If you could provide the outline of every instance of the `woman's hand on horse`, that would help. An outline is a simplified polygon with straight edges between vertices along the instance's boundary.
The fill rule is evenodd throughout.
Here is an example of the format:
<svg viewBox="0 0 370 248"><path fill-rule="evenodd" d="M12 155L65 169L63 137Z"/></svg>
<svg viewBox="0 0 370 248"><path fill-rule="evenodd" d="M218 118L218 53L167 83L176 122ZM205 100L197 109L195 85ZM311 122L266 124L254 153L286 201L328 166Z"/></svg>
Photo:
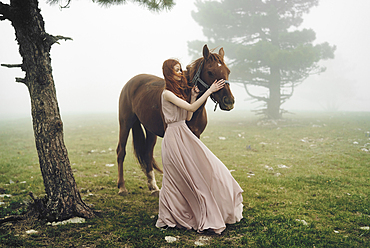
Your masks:
<svg viewBox="0 0 370 248"><path fill-rule="evenodd" d="M210 87L210 89L212 93L216 92L224 87L225 83L225 80L224 79L221 79L217 81L216 79L213 84Z"/></svg>
<svg viewBox="0 0 370 248"><path fill-rule="evenodd" d="M199 94L200 91L197 86L194 86L191 91L191 97L194 99L196 99Z"/></svg>

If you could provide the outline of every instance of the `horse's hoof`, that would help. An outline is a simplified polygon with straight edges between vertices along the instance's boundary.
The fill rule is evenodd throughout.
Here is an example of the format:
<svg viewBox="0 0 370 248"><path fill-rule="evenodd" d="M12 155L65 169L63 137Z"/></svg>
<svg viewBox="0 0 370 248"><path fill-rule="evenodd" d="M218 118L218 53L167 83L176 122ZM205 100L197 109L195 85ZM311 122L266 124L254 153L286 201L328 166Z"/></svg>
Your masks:
<svg viewBox="0 0 370 248"><path fill-rule="evenodd" d="M151 192L151 196L158 197L159 197L159 194L160 190L152 190Z"/></svg>
<svg viewBox="0 0 370 248"><path fill-rule="evenodd" d="M128 193L127 189L123 189L123 190L120 189L118 193L120 196L127 196L128 194Z"/></svg>

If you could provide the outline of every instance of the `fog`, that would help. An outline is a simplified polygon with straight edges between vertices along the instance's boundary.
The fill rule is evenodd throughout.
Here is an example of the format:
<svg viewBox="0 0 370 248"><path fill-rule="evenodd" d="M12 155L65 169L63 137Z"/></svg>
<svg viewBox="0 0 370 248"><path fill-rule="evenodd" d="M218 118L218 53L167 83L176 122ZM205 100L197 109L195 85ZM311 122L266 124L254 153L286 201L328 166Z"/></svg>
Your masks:
<svg viewBox="0 0 370 248"><path fill-rule="evenodd" d="M178 58L184 67L192 61L187 49L187 40L205 40L201 27L191 18L191 11L195 9L194 0L176 1L176 6L170 11L154 13L136 4L119 5L108 8L100 7L90 1L72 1L70 8L61 10L57 5L49 6L44 0L40 0L41 12L44 18L46 31L50 34L71 37L74 41L60 41L60 45L54 44L51 51L53 72L61 114L78 113L96 113L107 112L116 113L119 94L124 84L132 77L141 73L149 73L162 77L161 67L164 60L171 58ZM295 89L293 96L281 107L289 111L308 110L370 111L370 82L367 67L370 63L367 46L370 42L370 36L367 26L370 21L370 16L366 13L370 7L370 1L366 0L347 1L343 0L322 0L319 6L311 9L310 13L304 16L305 21L301 27L312 28L316 33L316 43L327 42L337 46L334 60L325 61L320 64L327 66L327 71L319 75L312 76ZM26 86L15 82L15 77L25 77L19 68L0 67L0 119L7 118L29 117L31 112L29 94ZM14 30L9 21L1 21L0 26L0 64L20 64L21 60L15 39ZM260 104L250 101L243 87L232 83L231 88L236 99L235 110L244 110L248 111L258 108ZM213 109L213 103L209 100L206 108ZM199 57L203 48L199 47ZM232 71L229 79L232 81Z"/></svg>

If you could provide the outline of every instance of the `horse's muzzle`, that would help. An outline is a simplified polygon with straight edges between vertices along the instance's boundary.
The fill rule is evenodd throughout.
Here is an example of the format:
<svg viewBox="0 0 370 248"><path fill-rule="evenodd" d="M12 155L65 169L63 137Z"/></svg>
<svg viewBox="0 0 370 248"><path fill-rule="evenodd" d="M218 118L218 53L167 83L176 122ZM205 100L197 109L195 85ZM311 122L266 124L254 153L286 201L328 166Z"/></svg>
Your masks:
<svg viewBox="0 0 370 248"><path fill-rule="evenodd" d="M235 101L233 97L224 96L222 99L223 100L219 103L220 109L227 111L233 110L234 106Z"/></svg>

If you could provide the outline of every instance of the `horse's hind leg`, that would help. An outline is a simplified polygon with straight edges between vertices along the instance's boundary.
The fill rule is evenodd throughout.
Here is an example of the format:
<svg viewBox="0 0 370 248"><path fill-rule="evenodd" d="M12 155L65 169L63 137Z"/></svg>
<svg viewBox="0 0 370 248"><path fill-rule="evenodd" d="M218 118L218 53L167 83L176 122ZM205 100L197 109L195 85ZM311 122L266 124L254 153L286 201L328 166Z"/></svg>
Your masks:
<svg viewBox="0 0 370 248"><path fill-rule="evenodd" d="M118 176L117 185L119 189L118 195L126 195L129 193L128 192L125 186L125 182L123 174L123 164L126 154L126 147L127 141L129 134L129 132L132 126L132 121L126 119L124 120L120 120L120 127L119 140L116 152L117 152L118 173Z"/></svg>
<svg viewBox="0 0 370 248"><path fill-rule="evenodd" d="M157 136L146 129L146 133L145 152L145 162L146 168L142 168L147 177L147 183L148 187L151 192L152 195L157 196L159 195L159 191L160 191L157 185L153 168L155 168L158 170L160 170L156 163L156 162L153 156L154 147L156 143L157 139Z"/></svg>

